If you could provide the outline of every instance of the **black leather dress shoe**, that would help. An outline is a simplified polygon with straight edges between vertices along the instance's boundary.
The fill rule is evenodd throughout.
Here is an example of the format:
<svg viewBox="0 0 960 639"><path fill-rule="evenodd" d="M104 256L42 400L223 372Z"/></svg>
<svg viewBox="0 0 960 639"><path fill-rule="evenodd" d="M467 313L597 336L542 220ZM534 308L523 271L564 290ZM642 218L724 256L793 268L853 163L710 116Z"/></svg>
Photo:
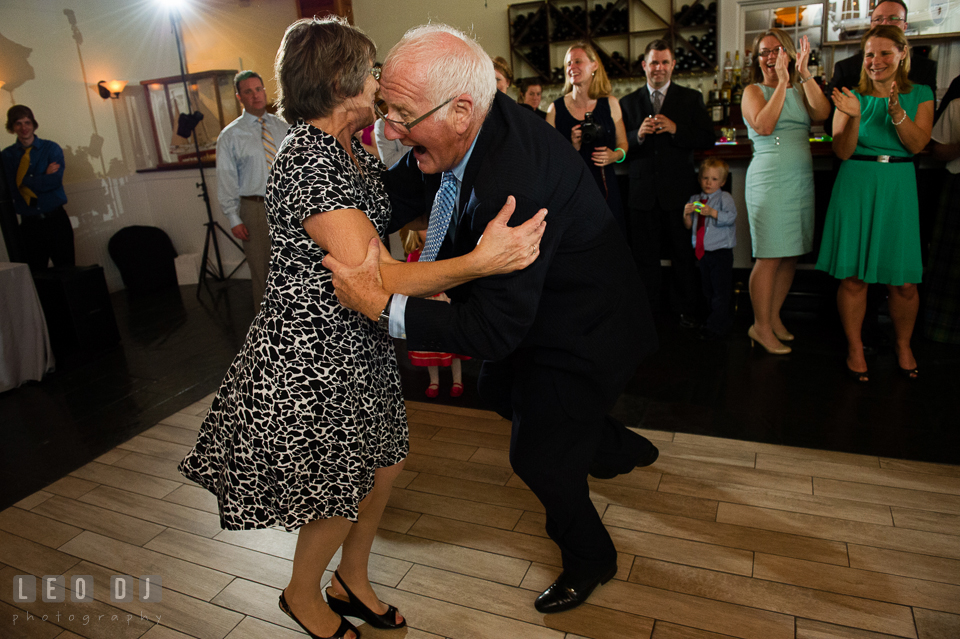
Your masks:
<svg viewBox="0 0 960 639"><path fill-rule="evenodd" d="M613 578L617 570L617 566L615 562L608 570L596 577L583 579L574 579L563 572L552 585L545 590L536 600L535 607L538 611L545 614L556 613L570 610L585 602L596 587L607 582Z"/></svg>
<svg viewBox="0 0 960 639"><path fill-rule="evenodd" d="M650 443L649 450L637 459L635 464L629 468L614 468L598 462L592 462L589 467L588 471L589 475L599 479L610 479L619 475L630 473L634 468L652 465L658 459L659 453L657 447Z"/></svg>

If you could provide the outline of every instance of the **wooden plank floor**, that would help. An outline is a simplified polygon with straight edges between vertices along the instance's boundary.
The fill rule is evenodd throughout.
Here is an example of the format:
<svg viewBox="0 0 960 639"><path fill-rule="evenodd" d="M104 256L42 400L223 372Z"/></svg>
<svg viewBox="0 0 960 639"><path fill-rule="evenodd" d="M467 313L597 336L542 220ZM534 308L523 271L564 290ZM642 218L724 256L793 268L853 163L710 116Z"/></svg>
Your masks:
<svg viewBox="0 0 960 639"><path fill-rule="evenodd" d="M382 599L401 608L411 627L397 632L360 627L366 638L542 639L879 639L883 638L956 639L960 636L960 467L940 465L644 430L662 449L656 465L608 481L591 480L592 496L620 551L619 574L576 611L546 617L534 611L533 600L560 572L559 552L543 531L543 507L509 468L509 424L491 413L410 402L411 453L393 495L373 551L370 575ZM285 639L303 636L275 604L290 572L297 535L277 529L243 532L221 531L214 497L177 474L176 464L190 448L212 396L180 412L37 493L0 512L0 637L23 638ZM11 586L16 575L92 575L95 585L92 603L15 603ZM114 574L161 575L163 598L159 603L111 603L106 586Z"/></svg>

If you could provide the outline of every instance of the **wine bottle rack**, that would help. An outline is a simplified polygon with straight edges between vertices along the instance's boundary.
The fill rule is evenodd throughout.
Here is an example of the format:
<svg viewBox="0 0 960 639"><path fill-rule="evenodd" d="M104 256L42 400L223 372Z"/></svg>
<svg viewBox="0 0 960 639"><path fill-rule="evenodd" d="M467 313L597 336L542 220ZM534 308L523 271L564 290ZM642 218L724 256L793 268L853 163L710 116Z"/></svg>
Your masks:
<svg viewBox="0 0 960 639"><path fill-rule="evenodd" d="M717 65L716 0L682 0L689 3L676 8L674 0L543 0L509 5L508 10L508 25L514 77L537 77L546 84L564 83L563 56L569 46L579 40L589 41L597 51L610 78L635 78L644 76L640 61L647 43L655 39L664 39L671 43L677 63L675 74L712 74Z"/></svg>

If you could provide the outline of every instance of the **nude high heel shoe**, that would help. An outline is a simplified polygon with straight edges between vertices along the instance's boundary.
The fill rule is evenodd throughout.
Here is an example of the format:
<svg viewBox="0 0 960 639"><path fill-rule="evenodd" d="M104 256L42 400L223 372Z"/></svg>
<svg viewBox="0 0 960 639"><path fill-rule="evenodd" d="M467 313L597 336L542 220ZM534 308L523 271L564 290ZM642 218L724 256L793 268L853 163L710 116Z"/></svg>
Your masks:
<svg viewBox="0 0 960 639"><path fill-rule="evenodd" d="M755 342L760 343L763 348L770 354L779 355L784 355L792 352L791 348L782 344L780 346L772 348L765 344L763 342L757 334L753 325L748 330L748 336L751 341L751 347L753 347Z"/></svg>

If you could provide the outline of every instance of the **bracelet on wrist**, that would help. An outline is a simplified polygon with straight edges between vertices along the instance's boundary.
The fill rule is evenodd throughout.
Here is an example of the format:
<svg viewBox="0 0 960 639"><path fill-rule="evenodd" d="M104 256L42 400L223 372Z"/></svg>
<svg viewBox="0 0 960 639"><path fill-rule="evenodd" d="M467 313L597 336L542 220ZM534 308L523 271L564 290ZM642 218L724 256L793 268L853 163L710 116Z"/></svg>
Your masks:
<svg viewBox="0 0 960 639"><path fill-rule="evenodd" d="M626 151L621 148L618 147L613 150L617 151L621 151L622 155L621 159L614 161L617 163L621 163L625 161L626 157Z"/></svg>
<svg viewBox="0 0 960 639"><path fill-rule="evenodd" d="M802 85L803 84L813 78L812 74L811 76L805 78L801 76L799 78L798 83Z"/></svg>
<svg viewBox="0 0 960 639"><path fill-rule="evenodd" d="M899 121L893 122L893 126L898 126L904 122L904 121L907 117L906 111L904 109L903 114L903 116L901 117Z"/></svg>

